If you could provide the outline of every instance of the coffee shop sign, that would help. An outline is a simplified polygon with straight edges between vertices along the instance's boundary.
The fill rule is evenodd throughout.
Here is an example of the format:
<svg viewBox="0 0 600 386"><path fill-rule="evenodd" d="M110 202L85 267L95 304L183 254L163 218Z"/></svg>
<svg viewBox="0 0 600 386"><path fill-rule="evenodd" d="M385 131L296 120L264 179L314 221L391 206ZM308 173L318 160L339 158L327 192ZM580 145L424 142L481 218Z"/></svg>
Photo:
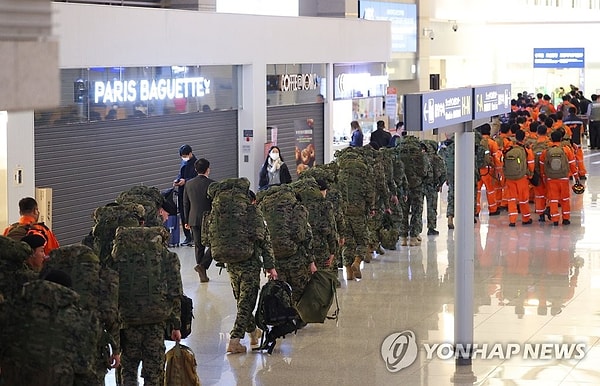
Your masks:
<svg viewBox="0 0 600 386"><path fill-rule="evenodd" d="M116 103L173 99L193 97L202 97L210 93L210 80L203 77L195 77L193 78L163 79L151 80L127 80L121 81L117 80L104 82L94 82L94 102L107 104Z"/></svg>

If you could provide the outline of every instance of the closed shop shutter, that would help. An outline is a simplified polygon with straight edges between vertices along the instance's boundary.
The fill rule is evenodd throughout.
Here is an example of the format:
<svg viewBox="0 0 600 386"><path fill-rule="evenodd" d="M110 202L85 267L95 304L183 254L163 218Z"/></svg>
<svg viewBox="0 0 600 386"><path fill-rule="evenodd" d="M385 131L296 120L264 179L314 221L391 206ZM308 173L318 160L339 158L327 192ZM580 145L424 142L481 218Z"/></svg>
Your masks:
<svg viewBox="0 0 600 386"><path fill-rule="evenodd" d="M308 118L314 120L313 129L313 141L315 148L315 158L316 164L322 164L324 161L324 103L315 103L313 104L307 104L284 106L272 106L267 108L267 126L273 127L277 127L277 144L294 180L298 179L297 178L295 154L296 140L296 131L293 123L298 120L305 122Z"/></svg>
<svg viewBox="0 0 600 386"><path fill-rule="evenodd" d="M178 173L180 160L178 150L181 145L186 143L192 146L194 155L198 158L207 158L211 163L211 178L216 180L238 176L238 112L233 110L143 118L133 118L120 120L35 128L35 167L36 187L51 187L53 191L53 229L62 245L79 242L90 231L92 223L91 218L92 211L97 207L113 201L120 192L136 185L155 186L162 190L170 187Z"/></svg>

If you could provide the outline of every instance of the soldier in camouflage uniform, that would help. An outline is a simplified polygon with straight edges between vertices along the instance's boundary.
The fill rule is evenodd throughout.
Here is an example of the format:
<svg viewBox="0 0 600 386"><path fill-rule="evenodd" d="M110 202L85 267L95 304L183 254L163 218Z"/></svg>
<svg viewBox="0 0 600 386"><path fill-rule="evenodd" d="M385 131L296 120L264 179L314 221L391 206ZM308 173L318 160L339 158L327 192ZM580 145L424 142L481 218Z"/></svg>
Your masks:
<svg viewBox="0 0 600 386"><path fill-rule="evenodd" d="M343 201L344 215L346 222L345 234L342 235L345 240L345 249L343 255L343 264L346 268L347 280L362 279L362 273L360 269L360 264L369 251L367 246L368 240L368 232L367 219L375 205L374 174L366 163L362 148L349 147L337 152L336 156L339 169L338 178L338 185L342 195Z"/></svg>
<svg viewBox="0 0 600 386"><path fill-rule="evenodd" d="M274 262L273 252L267 227L264 225L264 231L265 237L255 240L254 245L254 255L247 260L236 263L227 263L226 267L229 275L234 297L237 304L237 312L235 322L230 334L230 338L226 352L233 354L246 352L246 347L240 343L240 339L244 338L245 333L249 333L251 338L251 345L257 345L262 332L257 328L253 313L256 306L260 285L260 274L262 269L265 269L271 279L277 279L278 277ZM254 204L255 200L254 193L249 192L249 198ZM259 209L258 213L262 218L262 214ZM263 219L262 224L265 224Z"/></svg>
<svg viewBox="0 0 600 386"><path fill-rule="evenodd" d="M432 140L424 140L423 142L426 147L426 154L429 160L432 172L430 178L424 179L424 192L427 203L427 221L428 235L437 235L440 233L436 230L437 222L437 213L438 195L444 182L446 181L446 168L443 159L437 154L438 146L437 142Z"/></svg>
<svg viewBox="0 0 600 386"><path fill-rule="evenodd" d="M165 352L164 337L166 328L172 340L181 341L181 305L182 287L179 257L167 249L169 234L164 227L141 228L137 227L119 227L116 233L111 262L119 273L119 308L123 322L120 338L122 351L121 360L121 373L123 386L138 386L138 366L142 362L142 374L145 386L162 386L164 382ZM162 294L158 303L154 290L147 293L147 297L140 297L141 292L136 283L136 277L152 276L157 268L152 267L142 275L133 275L125 269L135 264L131 269L140 266L138 260L130 260L129 265L124 257L130 251L137 251L137 259L141 256L146 258L145 270L151 255L159 261L161 278L147 278L151 285L154 280L164 280L165 287L160 286ZM165 221L169 214L161 208L155 210ZM142 313L154 315L150 319L142 315ZM140 253L147 248L148 252ZM134 241L131 237L137 237Z"/></svg>
<svg viewBox="0 0 600 386"><path fill-rule="evenodd" d="M312 256L317 269L337 273L337 264L335 264L335 253L337 249L337 231L335 227L335 221L333 208L330 202L326 200L328 185L324 179L319 179L318 181L311 177L301 178L297 181L289 185L301 199L302 204L307 208L309 215L309 221L312 231L312 239L310 252Z"/></svg>
<svg viewBox="0 0 600 386"><path fill-rule="evenodd" d="M419 246L421 242L420 234L423 227L422 221L423 203L423 178L430 169L429 163L422 149L420 141L417 137L408 135L403 137L398 147L399 155L405 166L405 171L409 185L409 188L406 201L401 201L400 205L402 213L400 228L401 245Z"/></svg>
<svg viewBox="0 0 600 386"><path fill-rule="evenodd" d="M454 224L453 220L454 216L454 196L455 192L454 183L455 183L454 176L455 154L455 149L454 136L452 135L443 142L438 154L443 158L446 168L446 183L448 187L447 204L447 211L446 215L449 229L454 229Z"/></svg>
<svg viewBox="0 0 600 386"><path fill-rule="evenodd" d="M88 386L103 386L105 382L105 376L109 368L117 368L120 363L120 320L118 308L118 273L111 269L101 266L98 256L88 247L81 245L70 245L53 250L48 261L45 271L58 270L65 272L71 276L73 284L73 290L79 294L81 307L99 323L89 326L91 331L95 325L96 340L98 344L94 352L90 354L92 366L88 372L75 374L75 385ZM108 345L112 346L109 352Z"/></svg>

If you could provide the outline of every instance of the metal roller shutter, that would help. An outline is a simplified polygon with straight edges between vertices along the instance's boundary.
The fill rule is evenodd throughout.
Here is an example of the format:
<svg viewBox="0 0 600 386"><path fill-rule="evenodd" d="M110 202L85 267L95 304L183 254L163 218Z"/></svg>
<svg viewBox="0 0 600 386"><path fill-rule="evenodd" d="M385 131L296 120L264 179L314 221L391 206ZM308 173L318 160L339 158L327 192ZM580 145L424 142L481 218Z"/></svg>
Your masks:
<svg viewBox="0 0 600 386"><path fill-rule="evenodd" d="M143 118L67 125L56 127L35 127L35 174L37 187L51 187L53 191L53 230L62 245L79 242L91 229L91 214L96 207L112 202L121 191L140 184L167 189L178 173L180 160L178 150L181 145L186 143L192 146L194 155L198 158L207 158L211 163L211 178L216 180L238 176L237 132L238 112L233 110Z"/></svg>
<svg viewBox="0 0 600 386"><path fill-rule="evenodd" d="M315 147L316 163L321 165L324 161L324 105L321 103L308 104L285 106L272 106L267 108L267 126L278 127L277 138L277 142L278 146L294 180L297 178L295 156L295 144L296 138L294 124L295 120L305 120L311 118L314 120L313 140Z"/></svg>

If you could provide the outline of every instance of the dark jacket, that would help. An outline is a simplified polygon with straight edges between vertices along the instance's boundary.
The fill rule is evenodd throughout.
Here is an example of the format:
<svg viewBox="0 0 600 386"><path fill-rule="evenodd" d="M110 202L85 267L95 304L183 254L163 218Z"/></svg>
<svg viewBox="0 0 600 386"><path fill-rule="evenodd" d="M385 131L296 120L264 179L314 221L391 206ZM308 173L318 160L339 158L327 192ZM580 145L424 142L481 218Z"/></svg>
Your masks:
<svg viewBox="0 0 600 386"><path fill-rule="evenodd" d="M268 163L264 163L259 173L259 190L264 190L270 186L267 168ZM280 180L281 184L291 183L292 179L288 168L285 162L279 167Z"/></svg>
<svg viewBox="0 0 600 386"><path fill-rule="evenodd" d="M184 196L183 201L184 215L190 226L196 226L201 227L202 223L202 218L204 213L211 210L212 200L208 198L207 194L208 186L215 181L203 175L199 175L185 184Z"/></svg>
<svg viewBox="0 0 600 386"><path fill-rule="evenodd" d="M390 142L391 138L391 133L387 132L382 129L378 129L371 133L371 142L376 142L380 147L387 147Z"/></svg>

